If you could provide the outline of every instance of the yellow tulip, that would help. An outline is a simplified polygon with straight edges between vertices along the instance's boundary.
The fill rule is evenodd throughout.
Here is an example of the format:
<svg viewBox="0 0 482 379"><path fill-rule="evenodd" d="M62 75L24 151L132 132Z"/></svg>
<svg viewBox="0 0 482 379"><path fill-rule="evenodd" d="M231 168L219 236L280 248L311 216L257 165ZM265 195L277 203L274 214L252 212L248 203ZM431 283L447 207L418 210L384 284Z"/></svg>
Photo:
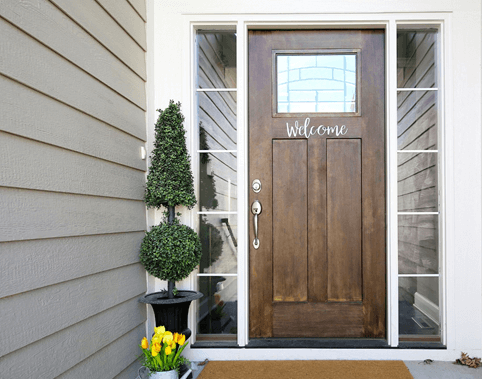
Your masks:
<svg viewBox="0 0 482 379"><path fill-rule="evenodd" d="M179 343L178 342L180 335L176 332L175 334L174 332L173 340L175 343Z"/></svg>
<svg viewBox="0 0 482 379"><path fill-rule="evenodd" d="M158 354L161 350L161 346L159 342L158 344L157 342L152 345L152 349L153 353L155 350Z"/></svg>
<svg viewBox="0 0 482 379"><path fill-rule="evenodd" d="M152 344L157 343L161 343L162 341L162 337L160 337L156 335L154 335L151 340L151 342Z"/></svg>
<svg viewBox="0 0 482 379"><path fill-rule="evenodd" d="M141 342L141 347L144 349L148 349L149 346L148 341L146 337L144 337Z"/></svg>
<svg viewBox="0 0 482 379"><path fill-rule="evenodd" d="M182 346L183 344L184 346L185 340L185 335L181 334L180 334L177 343L178 341L178 344Z"/></svg>
<svg viewBox="0 0 482 379"><path fill-rule="evenodd" d="M158 326L160 327L155 327L154 330L156 335L160 335L162 336L166 331L164 326Z"/></svg>
<svg viewBox="0 0 482 379"><path fill-rule="evenodd" d="M171 353L171 347L169 346L167 346L165 350L165 354L168 355L172 354Z"/></svg>
<svg viewBox="0 0 482 379"><path fill-rule="evenodd" d="M166 332L163 337L163 342L168 344L169 346L173 341L173 336L171 332Z"/></svg>
<svg viewBox="0 0 482 379"><path fill-rule="evenodd" d="M153 349L151 352L152 356L154 357L158 355L160 353L158 352Z"/></svg>

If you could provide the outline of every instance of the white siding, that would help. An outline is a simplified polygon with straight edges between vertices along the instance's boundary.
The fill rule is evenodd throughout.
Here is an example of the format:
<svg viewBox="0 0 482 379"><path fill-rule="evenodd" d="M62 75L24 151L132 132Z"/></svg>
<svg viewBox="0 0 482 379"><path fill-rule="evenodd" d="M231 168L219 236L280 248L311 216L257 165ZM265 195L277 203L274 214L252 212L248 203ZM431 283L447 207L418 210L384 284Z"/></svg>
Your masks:
<svg viewBox="0 0 482 379"><path fill-rule="evenodd" d="M138 344L145 332L146 308L137 298L146 291L146 275L137 257L146 226L146 214L143 199L146 165L139 154L146 141L146 65L145 0L95 1L27 0L22 2L7 0L0 3L0 337L0 377L122 378L133 377L137 369Z"/></svg>

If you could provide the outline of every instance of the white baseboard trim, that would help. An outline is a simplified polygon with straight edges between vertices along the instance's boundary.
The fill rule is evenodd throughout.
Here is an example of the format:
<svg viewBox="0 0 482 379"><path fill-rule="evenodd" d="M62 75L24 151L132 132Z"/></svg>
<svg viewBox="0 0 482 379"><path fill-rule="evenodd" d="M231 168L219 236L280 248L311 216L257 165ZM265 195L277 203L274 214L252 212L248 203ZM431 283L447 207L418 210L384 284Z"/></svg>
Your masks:
<svg viewBox="0 0 482 379"><path fill-rule="evenodd" d="M421 312L428 317L438 325L440 325L439 314L439 307L424 296L419 293L420 292L415 292L414 297L414 307L418 309Z"/></svg>

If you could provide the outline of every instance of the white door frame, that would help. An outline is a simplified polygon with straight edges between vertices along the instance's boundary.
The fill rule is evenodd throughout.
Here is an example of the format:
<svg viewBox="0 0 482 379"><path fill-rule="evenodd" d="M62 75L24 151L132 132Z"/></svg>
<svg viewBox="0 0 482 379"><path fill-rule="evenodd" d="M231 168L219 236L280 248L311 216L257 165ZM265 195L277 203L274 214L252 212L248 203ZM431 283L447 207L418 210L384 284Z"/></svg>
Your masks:
<svg viewBox="0 0 482 379"><path fill-rule="evenodd" d="M242 349L249 341L249 292L248 237L248 191L238 191L238 344L240 349L195 348L186 350L190 359L225 359L229 351L229 359L321 359L411 359L451 359L455 353L455 336L448 332L455 326L453 304L453 286L447 284L447 278L453 278L454 273L453 238L453 203L444 200L453 198L452 143L452 127L452 109L443 105L452 103L449 95L452 89L451 76L450 51L451 39L447 32L450 28L451 13L441 13L347 14L336 14L222 15L184 15L183 33L183 46L191 47L183 50L183 74L190 80L183 80L182 100L193 160L193 167L197 167L197 126L195 121L196 107L194 83L194 36L197 28L210 26L213 30L236 29L237 37L237 63L238 167L238 188L248 188L247 161L248 157L247 92L247 50L249 29L326 28L352 29L359 28L383 28L386 32L386 94L387 184L387 336L389 346L398 347L398 295L397 206L397 149L396 138L397 112L397 81L396 42L397 24L432 25L440 27L441 67L439 106L439 144L441 152L440 167L440 213L443 217L440 232L441 265L440 276L442 325L442 342L447 346L447 350L360 349L275 349ZM191 312L190 321L194 341L196 329L195 312ZM196 287L197 277L194 273L190 279L191 289ZM190 223L195 226L197 213L192 211Z"/></svg>

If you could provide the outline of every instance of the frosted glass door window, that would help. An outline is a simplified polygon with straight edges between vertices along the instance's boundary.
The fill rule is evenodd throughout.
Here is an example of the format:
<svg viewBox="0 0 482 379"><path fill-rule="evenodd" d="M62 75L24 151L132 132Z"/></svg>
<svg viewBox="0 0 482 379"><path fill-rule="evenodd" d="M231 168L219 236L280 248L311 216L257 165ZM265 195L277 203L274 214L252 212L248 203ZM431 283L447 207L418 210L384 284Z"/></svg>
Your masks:
<svg viewBox="0 0 482 379"><path fill-rule="evenodd" d="M313 55L303 54L299 55L277 55L277 113L333 113L356 112L356 54L335 54Z"/></svg>

